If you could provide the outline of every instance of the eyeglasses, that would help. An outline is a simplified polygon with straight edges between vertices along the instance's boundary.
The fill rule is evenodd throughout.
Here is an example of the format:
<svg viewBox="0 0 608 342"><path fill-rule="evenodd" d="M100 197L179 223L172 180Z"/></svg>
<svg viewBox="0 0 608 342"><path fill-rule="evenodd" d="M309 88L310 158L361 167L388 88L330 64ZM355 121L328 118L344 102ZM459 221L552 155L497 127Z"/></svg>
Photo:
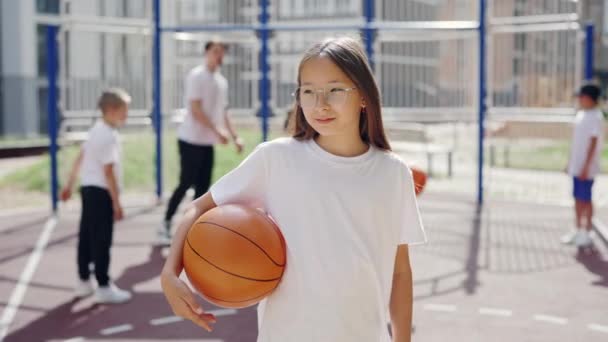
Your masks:
<svg viewBox="0 0 608 342"><path fill-rule="evenodd" d="M319 100L318 93L323 93L325 102L331 106L337 107L342 106L346 103L349 92L358 88L355 87L345 88L338 87L334 87L326 89L322 89L304 88L300 87L292 94L296 99L298 105L303 108L312 108L316 106Z"/></svg>

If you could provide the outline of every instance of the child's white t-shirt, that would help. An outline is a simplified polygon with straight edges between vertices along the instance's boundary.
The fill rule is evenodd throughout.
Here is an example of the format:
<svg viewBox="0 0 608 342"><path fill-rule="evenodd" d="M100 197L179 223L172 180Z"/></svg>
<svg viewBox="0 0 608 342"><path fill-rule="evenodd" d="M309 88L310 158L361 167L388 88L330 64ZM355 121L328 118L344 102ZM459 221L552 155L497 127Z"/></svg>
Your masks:
<svg viewBox="0 0 608 342"><path fill-rule="evenodd" d="M82 146L83 152L83 158L80 170L81 186L96 186L101 188L108 189L108 185L106 179L104 171L104 165L113 164L114 173L118 186L122 187L121 148L119 142L119 137L117 131L106 123L100 118L89 131L87 139Z"/></svg>
<svg viewBox="0 0 608 342"><path fill-rule="evenodd" d="M424 243L426 238L418 210L411 173L403 161L394 154L371 147L365 154L354 157L341 157L326 152L313 140L301 142L291 138L282 138L261 145L236 168L213 185L210 191L216 204L238 203L264 209L276 222L285 237L287 248L287 265L282 281L273 294L258 306L259 342L309 342L313 341L352 342L390 342L387 325L390 319L388 311L395 257L398 245Z"/></svg>
<svg viewBox="0 0 608 342"><path fill-rule="evenodd" d="M196 145L212 145L218 142L218 138L213 131L199 122L193 115L191 107L191 101L196 100L201 100L203 111L212 124L224 127L224 114L228 104L228 84L226 78L220 73L219 69L213 72L209 71L205 65L200 65L191 70L186 78L185 85L185 105L187 112L183 122L178 129L178 138L188 143Z"/></svg>
<svg viewBox="0 0 608 342"><path fill-rule="evenodd" d="M589 145L592 137L597 137L597 143L593 158L590 164L588 178L593 179L600 171L600 161L601 153L603 148L604 120L602 112L597 108L592 110L580 110L577 114L574 122L574 126L568 173L572 176L579 176L584 166L587 156Z"/></svg>

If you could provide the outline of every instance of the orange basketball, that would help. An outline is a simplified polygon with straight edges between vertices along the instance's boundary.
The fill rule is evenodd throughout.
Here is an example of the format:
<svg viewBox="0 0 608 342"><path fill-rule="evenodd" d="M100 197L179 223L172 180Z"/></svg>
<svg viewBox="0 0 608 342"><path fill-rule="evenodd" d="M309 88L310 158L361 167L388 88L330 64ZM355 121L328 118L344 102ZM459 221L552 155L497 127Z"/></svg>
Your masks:
<svg viewBox="0 0 608 342"><path fill-rule="evenodd" d="M286 265L286 247L284 239L279 229L271 219L261 211L240 205L223 205L210 210L199 217L189 230L183 249L183 266L190 282L207 301L219 306L229 308L242 308L256 304L270 294L279 284Z"/></svg>
<svg viewBox="0 0 608 342"><path fill-rule="evenodd" d="M415 187L415 191L416 195L419 195L423 190L425 186L427 180L427 176L425 172L415 167L410 167L412 174Z"/></svg>

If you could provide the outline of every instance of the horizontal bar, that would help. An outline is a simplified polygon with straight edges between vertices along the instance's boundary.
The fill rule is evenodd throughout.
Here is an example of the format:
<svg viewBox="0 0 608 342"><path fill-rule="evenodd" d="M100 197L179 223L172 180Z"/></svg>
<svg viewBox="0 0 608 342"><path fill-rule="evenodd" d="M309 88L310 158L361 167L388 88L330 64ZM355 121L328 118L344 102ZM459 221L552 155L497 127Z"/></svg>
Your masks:
<svg viewBox="0 0 608 342"><path fill-rule="evenodd" d="M567 121L571 121L575 110L569 107L558 107L554 108L540 107L490 107L488 110L488 119L495 119L503 118L514 119L524 119L532 121L546 121L546 118L552 117L554 121L556 117L560 117Z"/></svg>
<svg viewBox="0 0 608 342"><path fill-rule="evenodd" d="M363 22L359 23L334 24L330 25L305 25L298 23L294 24L284 23L273 23L265 25L256 24L248 25L221 24L217 25L188 26L170 27L160 27L161 32L193 32L216 31L250 31L254 30L258 31L262 30L283 31L327 31L350 30L359 30L368 28L382 30L474 30L478 29L478 23L474 21L453 21L431 22L373 22L369 24Z"/></svg>
<svg viewBox="0 0 608 342"><path fill-rule="evenodd" d="M532 24L549 23L553 23L576 22L579 18L578 14L574 13L567 13L563 14L534 15L532 15L513 17L495 17L490 19L490 25L511 25Z"/></svg>
<svg viewBox="0 0 608 342"><path fill-rule="evenodd" d="M491 33L516 33L539 32L561 31L570 30L577 30L581 28L578 22L564 22L562 23L549 23L533 24L511 25L507 25L491 26Z"/></svg>
<svg viewBox="0 0 608 342"><path fill-rule="evenodd" d="M390 30L452 30L477 30L479 27L479 22L475 21L415 21L411 22L375 22L371 25L373 29Z"/></svg>

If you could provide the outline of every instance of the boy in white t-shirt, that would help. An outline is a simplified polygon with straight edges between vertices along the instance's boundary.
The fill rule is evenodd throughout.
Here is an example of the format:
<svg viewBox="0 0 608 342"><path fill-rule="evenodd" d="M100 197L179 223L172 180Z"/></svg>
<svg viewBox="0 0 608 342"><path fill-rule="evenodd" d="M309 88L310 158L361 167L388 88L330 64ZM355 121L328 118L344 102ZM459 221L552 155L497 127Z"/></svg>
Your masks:
<svg viewBox="0 0 608 342"><path fill-rule="evenodd" d="M112 283L108 274L114 222L123 219L123 211L119 198L120 185L122 177L121 156L117 127L122 126L126 120L129 104L132 98L122 89L110 89L103 92L98 102L98 108L102 111L102 116L89 131L87 140L85 141L77 158L73 165L68 181L61 193L61 199L66 202L71 196L71 190L75 183L78 172L80 176L80 188L82 207L77 251L78 271L80 280L75 290L75 297L82 298L95 293L96 301L100 303L122 303L131 299L131 293L121 289ZM95 275L98 287L95 291L90 278L89 263L94 263Z"/></svg>
<svg viewBox="0 0 608 342"><path fill-rule="evenodd" d="M600 88L590 83L581 87L577 94L580 109L575 117L570 156L567 169L568 174L573 177L573 195L575 200L576 230L562 237L562 242L568 244L574 243L578 247L588 246L592 243L589 233L592 228L593 205L592 200L592 189L594 178L600 171L600 161L603 142L604 124L603 114L599 108L598 103L600 96Z"/></svg>

